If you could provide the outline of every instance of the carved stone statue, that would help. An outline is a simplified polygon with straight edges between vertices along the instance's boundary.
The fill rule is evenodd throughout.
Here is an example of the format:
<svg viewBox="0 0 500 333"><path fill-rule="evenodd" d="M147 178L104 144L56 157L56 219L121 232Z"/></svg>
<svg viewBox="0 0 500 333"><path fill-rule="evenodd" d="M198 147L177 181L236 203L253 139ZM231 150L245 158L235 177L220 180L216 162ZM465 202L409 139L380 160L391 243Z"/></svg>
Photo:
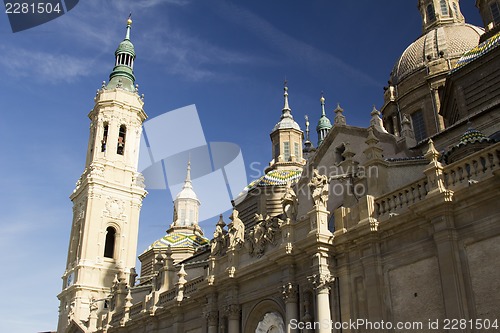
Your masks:
<svg viewBox="0 0 500 333"><path fill-rule="evenodd" d="M319 208L326 209L328 199L329 191L329 178L325 175L320 175L317 169L313 169L313 176L311 180L308 185L312 193L312 195L315 205Z"/></svg>
<svg viewBox="0 0 500 333"><path fill-rule="evenodd" d="M68 325L71 324L71 320L73 319L74 315L75 301L72 301L69 306L68 315L67 314L68 321Z"/></svg>
<svg viewBox="0 0 500 333"><path fill-rule="evenodd" d="M297 210L298 202L296 194L291 186L291 182L288 182L286 188L285 194L283 196L281 200L282 205L284 214L286 219L286 222L289 223L291 219L295 219L297 214Z"/></svg>
<svg viewBox="0 0 500 333"><path fill-rule="evenodd" d="M239 212L235 209L234 208L230 218L232 221L229 225L229 246L233 248L234 248L239 245L244 243L245 234L245 227L242 221L238 218Z"/></svg>
<svg viewBox="0 0 500 333"><path fill-rule="evenodd" d="M222 215L220 215L220 218L216 226L211 243L211 254L214 255L221 255L226 244L226 232L223 228L227 225L223 222Z"/></svg>
<svg viewBox="0 0 500 333"><path fill-rule="evenodd" d="M277 240L276 234L278 233L281 226L283 222L278 216L273 217L267 216L264 218L262 214L255 214L254 220L255 224L253 228L246 234L246 240L245 245L250 255L260 257L264 254L267 244L272 244L270 245L276 246Z"/></svg>

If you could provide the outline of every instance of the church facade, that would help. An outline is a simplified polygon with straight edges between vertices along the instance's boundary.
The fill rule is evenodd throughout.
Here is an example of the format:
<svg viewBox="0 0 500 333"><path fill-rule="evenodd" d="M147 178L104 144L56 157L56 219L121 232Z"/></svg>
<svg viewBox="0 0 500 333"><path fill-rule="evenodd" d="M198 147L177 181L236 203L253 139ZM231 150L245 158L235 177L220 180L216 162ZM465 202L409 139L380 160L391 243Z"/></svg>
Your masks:
<svg viewBox="0 0 500 333"><path fill-rule="evenodd" d="M348 114L338 105L333 122L325 115L325 97L320 98L317 145L310 141L309 119L303 132L293 116L288 87L284 87L284 101L281 116L271 132L272 158L264 176L248 185L235 201L228 221L221 215L212 237L206 237L198 225L199 201L191 182L189 161L184 185L174 201L174 215L168 233L139 255L140 275L135 270L140 205L146 194L142 175L136 171L142 122L147 118L134 83L135 50L130 38L131 19L128 23L126 37L116 50L116 62L109 81L97 92L94 109L90 112L91 128L85 169L71 198L74 208L69 250L60 299L58 332L145 332L235 333L266 332L427 332L451 329L454 320L460 320L457 332L497 332L500 322L500 283L497 259L500 255L500 142L500 72L500 3L495 0L478 0L476 4L484 20L485 29L465 23L458 0L418 0L423 24L422 36L409 46L397 61L386 88L382 110L372 109L369 128L349 126Z"/></svg>

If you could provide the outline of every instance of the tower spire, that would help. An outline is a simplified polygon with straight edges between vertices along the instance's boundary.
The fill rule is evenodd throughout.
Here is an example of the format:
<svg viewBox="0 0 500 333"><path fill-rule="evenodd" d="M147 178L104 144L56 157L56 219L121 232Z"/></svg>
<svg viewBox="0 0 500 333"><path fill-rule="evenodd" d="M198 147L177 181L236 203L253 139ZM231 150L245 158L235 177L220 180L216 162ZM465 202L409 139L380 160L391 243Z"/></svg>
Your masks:
<svg viewBox="0 0 500 333"><path fill-rule="evenodd" d="M131 13L127 20L126 33L125 38L119 45L115 52L115 65L109 77L109 82L106 88L111 89L120 88L132 92L137 91L134 85L135 81L135 77L133 71L133 67L136 56L135 50L130 38L131 25L132 25Z"/></svg>
<svg viewBox="0 0 500 333"><path fill-rule="evenodd" d="M186 176L183 188L192 188L191 175L191 167L190 158L187 165L187 169Z"/></svg>
<svg viewBox="0 0 500 333"><path fill-rule="evenodd" d="M322 111L322 116L326 116L325 109L325 100L323 90L321 93L320 103L321 101Z"/></svg>
<svg viewBox="0 0 500 333"><path fill-rule="evenodd" d="M276 124L271 132L271 138L273 146L273 160L270 165L266 170L266 172L277 167L284 167L289 168L290 166L301 167L303 166L303 161L301 149L303 137L303 133L297 123L292 116L288 98L288 91L287 82L285 79L284 86L284 104L279 122Z"/></svg>
<svg viewBox="0 0 500 333"><path fill-rule="evenodd" d="M326 115L325 108L325 100L323 92L321 92L321 97L320 99L322 114L318 122L317 128L316 128L318 136L318 148L325 138L332 126L330 121Z"/></svg>
<svg viewBox="0 0 500 333"><path fill-rule="evenodd" d="M291 110L289 106L288 96L288 92L287 81L285 78L284 85L284 103L283 112L284 114L286 110L287 111L291 112Z"/></svg>
<svg viewBox="0 0 500 333"><path fill-rule="evenodd" d="M309 130L310 132L309 128L309 124L310 126L308 115L305 115L305 119L306 133L306 142L309 142L310 141Z"/></svg>
<svg viewBox="0 0 500 333"><path fill-rule="evenodd" d="M127 27L125 40L130 40L130 32L132 23L131 14L132 13L130 13L127 20Z"/></svg>

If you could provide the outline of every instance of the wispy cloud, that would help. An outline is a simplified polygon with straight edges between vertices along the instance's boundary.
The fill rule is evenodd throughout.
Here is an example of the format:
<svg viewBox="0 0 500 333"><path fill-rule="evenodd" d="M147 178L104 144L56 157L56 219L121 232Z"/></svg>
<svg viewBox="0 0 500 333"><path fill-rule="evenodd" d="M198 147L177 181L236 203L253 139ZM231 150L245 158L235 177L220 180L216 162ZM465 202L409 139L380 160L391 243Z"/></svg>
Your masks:
<svg viewBox="0 0 500 333"><path fill-rule="evenodd" d="M3 55L0 58L0 65L9 76L17 78L24 78L29 77L33 79L39 78L45 82L53 83L62 81L69 82L74 80L79 77L83 77L90 74L89 68L94 68L95 66L91 60L72 56L65 54L56 54L47 52L30 50L17 47L7 47L0 44L0 53Z"/></svg>
<svg viewBox="0 0 500 333"><path fill-rule="evenodd" d="M291 59L305 63L316 70L320 67L323 71L329 68L340 70L354 78L361 80L371 85L380 86L379 82L367 74L348 64L338 57L332 54L327 53L311 45L306 42L293 37L278 29L270 23L257 15L248 10L226 1L217 1L217 8L222 17L245 28L261 38L265 42L276 49L284 55L283 59Z"/></svg>
<svg viewBox="0 0 500 333"><path fill-rule="evenodd" d="M148 48L144 53L151 60L156 60L160 59L162 64L167 64L164 69L169 73L182 76L186 79L194 81L213 80L230 80L235 78L235 74L229 73L220 69L220 66L262 63L267 62L267 60L216 45L192 36L188 34L179 28L162 28L151 31L141 37L143 47Z"/></svg>
<svg viewBox="0 0 500 333"><path fill-rule="evenodd" d="M191 1L189 0L144 0L140 1L137 1L136 4L139 7L143 8L147 8L154 7L160 5L167 4L179 6L185 6L191 3Z"/></svg>

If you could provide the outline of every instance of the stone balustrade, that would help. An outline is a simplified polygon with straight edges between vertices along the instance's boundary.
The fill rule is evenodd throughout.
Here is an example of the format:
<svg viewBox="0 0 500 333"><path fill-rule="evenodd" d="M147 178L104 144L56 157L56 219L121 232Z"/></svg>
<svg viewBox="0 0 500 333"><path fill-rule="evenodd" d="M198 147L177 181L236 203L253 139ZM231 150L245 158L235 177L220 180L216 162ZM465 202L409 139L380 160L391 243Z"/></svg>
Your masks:
<svg viewBox="0 0 500 333"><path fill-rule="evenodd" d="M143 304L141 301L140 303L134 304L130 309L130 318L132 318L136 317L142 312L143 308Z"/></svg>
<svg viewBox="0 0 500 333"><path fill-rule="evenodd" d="M124 315L124 313L123 311L119 311L114 313L113 312L110 324L113 328L114 327L120 326L120 322Z"/></svg>
<svg viewBox="0 0 500 333"><path fill-rule="evenodd" d="M162 293L159 297L158 304L161 306L172 300L176 298L177 294L177 288L172 288Z"/></svg>
<svg viewBox="0 0 500 333"><path fill-rule="evenodd" d="M381 197L375 200L375 217L378 219L390 216L391 213L397 213L416 202L423 200L429 191L427 178L423 178Z"/></svg>
<svg viewBox="0 0 500 333"><path fill-rule="evenodd" d="M454 191L464 186L470 186L491 176L493 172L500 169L500 142L488 148L470 155L463 159L449 165L443 167L444 188ZM397 214L404 210L413 204L424 199L430 190L429 185L429 179L425 177L392 192L375 199L375 208L374 217L380 221L391 216L391 214Z"/></svg>
<svg viewBox="0 0 500 333"><path fill-rule="evenodd" d="M497 144L470 155L463 159L449 165L445 166L443 171L444 177L444 181L446 188L453 190L462 186L468 186L491 175L493 171L499 169L500 159L500 143Z"/></svg>
<svg viewBox="0 0 500 333"><path fill-rule="evenodd" d="M204 276L200 276L187 282L186 283L184 286L184 295L187 295L191 293L196 291L198 289L198 285L204 281L205 279L205 277Z"/></svg>

